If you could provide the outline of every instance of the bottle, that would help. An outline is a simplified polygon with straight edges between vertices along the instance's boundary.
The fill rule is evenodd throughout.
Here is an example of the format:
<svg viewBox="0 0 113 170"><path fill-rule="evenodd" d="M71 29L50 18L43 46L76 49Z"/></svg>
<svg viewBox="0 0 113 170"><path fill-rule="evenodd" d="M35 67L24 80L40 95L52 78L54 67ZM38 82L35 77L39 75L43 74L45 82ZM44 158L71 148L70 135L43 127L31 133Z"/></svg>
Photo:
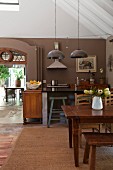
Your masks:
<svg viewBox="0 0 113 170"><path fill-rule="evenodd" d="M77 76L77 87L79 84L79 78Z"/></svg>
<svg viewBox="0 0 113 170"><path fill-rule="evenodd" d="M90 84L94 84L94 79L92 78L90 78Z"/></svg>
<svg viewBox="0 0 113 170"><path fill-rule="evenodd" d="M77 85L75 83L75 92L77 89Z"/></svg>

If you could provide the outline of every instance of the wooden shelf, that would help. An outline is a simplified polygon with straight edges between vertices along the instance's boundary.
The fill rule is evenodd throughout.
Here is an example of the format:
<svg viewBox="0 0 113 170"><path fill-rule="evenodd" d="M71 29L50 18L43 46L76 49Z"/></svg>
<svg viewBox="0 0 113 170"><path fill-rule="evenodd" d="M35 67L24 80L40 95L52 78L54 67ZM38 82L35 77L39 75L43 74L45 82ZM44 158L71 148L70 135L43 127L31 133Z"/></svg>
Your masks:
<svg viewBox="0 0 113 170"><path fill-rule="evenodd" d="M76 87L79 89L91 89L96 87L97 88L104 89L102 88L107 88L108 86L108 84L83 84Z"/></svg>

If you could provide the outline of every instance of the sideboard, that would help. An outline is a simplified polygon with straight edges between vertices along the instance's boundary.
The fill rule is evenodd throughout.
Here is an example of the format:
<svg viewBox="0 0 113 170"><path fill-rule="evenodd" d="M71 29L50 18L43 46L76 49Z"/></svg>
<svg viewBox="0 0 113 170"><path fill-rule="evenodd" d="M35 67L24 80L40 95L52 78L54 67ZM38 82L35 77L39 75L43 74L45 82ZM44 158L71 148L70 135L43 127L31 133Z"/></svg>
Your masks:
<svg viewBox="0 0 113 170"><path fill-rule="evenodd" d="M27 122L27 118L37 118L42 119L42 90L25 90L23 93L23 120L25 125Z"/></svg>

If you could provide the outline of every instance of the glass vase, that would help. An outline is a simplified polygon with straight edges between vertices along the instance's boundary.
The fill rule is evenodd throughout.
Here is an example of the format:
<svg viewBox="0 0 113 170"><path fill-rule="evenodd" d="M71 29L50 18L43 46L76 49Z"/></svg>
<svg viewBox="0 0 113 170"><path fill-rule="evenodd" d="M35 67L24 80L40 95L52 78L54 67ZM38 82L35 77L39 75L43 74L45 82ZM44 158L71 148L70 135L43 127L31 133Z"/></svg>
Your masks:
<svg viewBox="0 0 113 170"><path fill-rule="evenodd" d="M99 110L103 109L103 107L102 98L97 96L94 96L92 100L92 109Z"/></svg>

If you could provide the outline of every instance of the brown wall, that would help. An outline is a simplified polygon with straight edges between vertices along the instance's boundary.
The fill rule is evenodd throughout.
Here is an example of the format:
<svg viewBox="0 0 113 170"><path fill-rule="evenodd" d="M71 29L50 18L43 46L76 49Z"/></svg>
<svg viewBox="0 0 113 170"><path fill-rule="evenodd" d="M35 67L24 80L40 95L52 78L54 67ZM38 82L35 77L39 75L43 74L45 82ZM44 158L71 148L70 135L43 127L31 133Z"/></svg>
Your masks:
<svg viewBox="0 0 113 170"><path fill-rule="evenodd" d="M50 51L54 48L53 43L54 45L54 39L21 39L23 40L26 42L27 42L32 45L35 45L43 47L43 79L47 80L47 83L49 83L51 79L56 79L60 82L58 83L75 83L75 81L76 77L89 79L89 73L80 73L76 72L76 59L71 59L69 56L72 51L76 49L77 49L77 40L71 39L57 39L57 40L60 44L60 50L62 50L65 55L65 60L64 58L61 62L67 66L67 69L54 69L50 70L46 69L53 61L54 60L47 59L47 55L49 51ZM102 39L83 39L85 40L80 40L80 48L86 51L87 51L88 55L96 55L97 59L97 71L95 74L96 83L97 82L99 82L100 73L99 70L101 67L104 68L104 76L105 78L106 68L106 40Z"/></svg>
<svg viewBox="0 0 113 170"><path fill-rule="evenodd" d="M25 52L28 51L29 53L28 59L27 74L27 80L33 79L37 79L37 65L38 65L36 61L37 57L36 52L34 46L38 46L43 48L42 59L42 78L43 80L47 80L47 84L48 82L49 84L52 79L56 79L60 82L58 83L75 83L76 77L82 78L89 79L89 73L80 73L76 72L76 59L71 59L69 56L72 51L76 49L77 49L77 40L73 39L57 39L57 40L60 44L60 50L65 54L65 58L61 61L63 64L67 66L67 69L56 69L48 70L47 68L53 61L54 60L47 59L47 55L49 51L50 51L54 48L53 43L54 43L54 39L49 39L29 38L23 38L19 39L15 39L15 40L25 42L29 44L28 48L32 48L30 50L25 48ZM86 51L87 51L88 55L96 55L97 59L97 71L95 74L96 83L97 82L99 82L99 79L100 75L99 70L100 68L104 68L104 76L105 78L106 68L106 40L102 39L81 39L80 42L80 48ZM2 40L0 40L0 47L2 44ZM23 47L23 52L24 50L24 45ZM40 73L41 75L41 70Z"/></svg>
<svg viewBox="0 0 113 170"><path fill-rule="evenodd" d="M0 47L3 48L1 47L7 48L11 48L19 50L25 52L27 55L27 63L28 63L26 67L27 77L27 79L32 79L30 78L35 79L37 79L37 70L36 55L36 51L34 46L31 46L27 43L23 42L19 40L14 39L0 38Z"/></svg>

